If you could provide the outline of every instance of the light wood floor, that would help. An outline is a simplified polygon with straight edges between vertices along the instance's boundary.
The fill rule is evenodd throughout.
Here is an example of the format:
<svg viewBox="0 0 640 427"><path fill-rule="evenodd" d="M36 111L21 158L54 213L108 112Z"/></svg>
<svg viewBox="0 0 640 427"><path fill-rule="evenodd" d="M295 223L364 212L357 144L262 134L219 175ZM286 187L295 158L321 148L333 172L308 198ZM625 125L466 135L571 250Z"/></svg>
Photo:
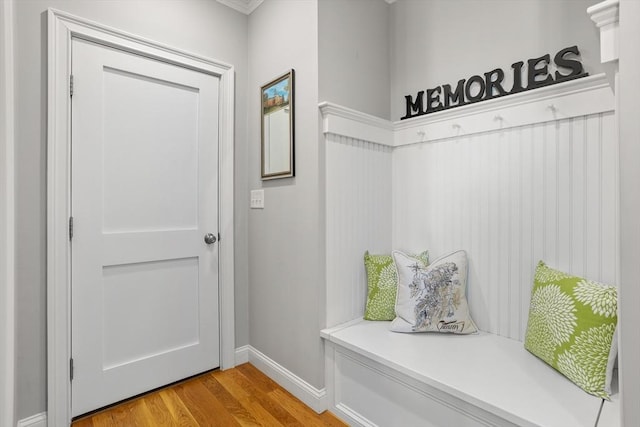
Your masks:
<svg viewBox="0 0 640 427"><path fill-rule="evenodd" d="M250 364L243 364L233 369L208 373L134 399L103 411L92 414L73 423L71 427L85 427L184 426L347 426L327 411L319 415Z"/></svg>

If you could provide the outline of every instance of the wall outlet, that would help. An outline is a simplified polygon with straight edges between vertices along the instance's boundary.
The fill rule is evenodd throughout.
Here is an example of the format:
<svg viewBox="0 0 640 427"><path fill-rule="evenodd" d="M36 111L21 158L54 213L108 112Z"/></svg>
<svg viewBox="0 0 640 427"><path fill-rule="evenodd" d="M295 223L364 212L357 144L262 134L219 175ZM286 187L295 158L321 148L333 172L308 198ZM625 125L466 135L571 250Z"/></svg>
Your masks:
<svg viewBox="0 0 640 427"><path fill-rule="evenodd" d="M250 208L253 209L264 209L264 190L251 190L250 204Z"/></svg>

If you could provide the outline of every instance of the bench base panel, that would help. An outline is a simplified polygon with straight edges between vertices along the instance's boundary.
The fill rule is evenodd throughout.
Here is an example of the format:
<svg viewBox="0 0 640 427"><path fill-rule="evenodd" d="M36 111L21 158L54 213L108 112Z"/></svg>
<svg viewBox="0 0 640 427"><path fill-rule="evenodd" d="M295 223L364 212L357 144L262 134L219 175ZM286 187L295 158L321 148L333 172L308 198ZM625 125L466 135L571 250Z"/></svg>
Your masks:
<svg viewBox="0 0 640 427"><path fill-rule="evenodd" d="M402 427L414 425L429 427L440 427L513 426L516 425L452 396L342 347L326 342L326 352L327 388L329 404L329 410L353 426L379 426Z"/></svg>

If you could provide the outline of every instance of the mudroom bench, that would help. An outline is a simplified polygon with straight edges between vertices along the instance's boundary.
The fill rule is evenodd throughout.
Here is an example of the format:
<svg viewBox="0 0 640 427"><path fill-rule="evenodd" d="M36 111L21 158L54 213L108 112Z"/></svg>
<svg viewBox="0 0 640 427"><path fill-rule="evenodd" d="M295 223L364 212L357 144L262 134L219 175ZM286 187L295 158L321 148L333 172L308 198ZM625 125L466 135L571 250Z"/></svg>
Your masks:
<svg viewBox="0 0 640 427"><path fill-rule="evenodd" d="M445 334L402 334L389 331L389 322L377 322L357 320L320 332L325 344L327 387L330 410L352 425L390 427L422 426L445 427L501 426L596 427L603 400L586 393L524 349L522 342L483 332L465 336Z"/></svg>

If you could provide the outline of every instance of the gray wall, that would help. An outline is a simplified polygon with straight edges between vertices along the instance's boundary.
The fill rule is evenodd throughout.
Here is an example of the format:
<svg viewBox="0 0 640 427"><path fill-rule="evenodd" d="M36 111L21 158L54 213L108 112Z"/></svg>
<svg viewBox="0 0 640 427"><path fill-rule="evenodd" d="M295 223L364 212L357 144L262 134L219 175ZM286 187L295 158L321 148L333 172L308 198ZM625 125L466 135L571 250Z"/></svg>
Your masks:
<svg viewBox="0 0 640 427"><path fill-rule="evenodd" d="M508 75L512 63L538 57L548 53L553 56L559 49L578 44L586 71L595 75L603 70L599 60L599 32L586 13L587 8L599 0L482 0L400 0L391 6L391 120L399 120L405 113L405 95L414 95L419 91L446 84L455 85L458 80L500 68Z"/></svg>
<svg viewBox="0 0 640 427"><path fill-rule="evenodd" d="M329 101L389 120L390 97L389 6L384 0L320 0L318 5L319 91L319 101Z"/></svg>
<svg viewBox="0 0 640 427"><path fill-rule="evenodd" d="M319 331L324 320L324 234L321 197L318 97L318 63L317 0L268 0L249 16L249 76L248 93L249 181L252 189L263 188L265 195L265 209L249 211L249 270L250 342L252 346L314 386L323 387L323 353ZM295 177L264 182L260 181L260 86L290 69L295 68Z"/></svg>
<svg viewBox="0 0 640 427"><path fill-rule="evenodd" d="M17 264L16 305L17 321L17 420L46 410L46 127L46 9L52 7L173 46L232 64L236 67L236 175L235 222L237 267L235 272L236 284L236 344L240 346L248 343L248 302L247 297L248 273L242 262L247 256L247 155L246 132L247 17L214 1L205 0L159 1L130 0L126 1L90 1L22 0L16 2L16 105Z"/></svg>

